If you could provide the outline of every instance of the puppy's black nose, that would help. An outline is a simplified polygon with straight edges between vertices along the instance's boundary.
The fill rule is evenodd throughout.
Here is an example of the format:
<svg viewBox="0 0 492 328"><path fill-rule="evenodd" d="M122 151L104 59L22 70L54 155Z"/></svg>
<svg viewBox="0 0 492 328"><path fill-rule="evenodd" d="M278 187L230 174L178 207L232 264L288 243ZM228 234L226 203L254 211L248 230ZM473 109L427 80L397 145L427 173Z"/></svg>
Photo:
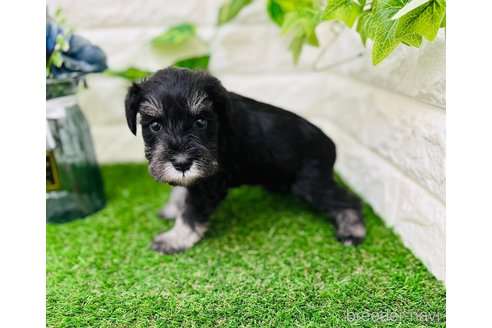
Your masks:
<svg viewBox="0 0 492 328"><path fill-rule="evenodd" d="M176 170L183 172L187 171L192 165L193 163L193 161L189 159L178 158L180 159L175 159L171 161Z"/></svg>

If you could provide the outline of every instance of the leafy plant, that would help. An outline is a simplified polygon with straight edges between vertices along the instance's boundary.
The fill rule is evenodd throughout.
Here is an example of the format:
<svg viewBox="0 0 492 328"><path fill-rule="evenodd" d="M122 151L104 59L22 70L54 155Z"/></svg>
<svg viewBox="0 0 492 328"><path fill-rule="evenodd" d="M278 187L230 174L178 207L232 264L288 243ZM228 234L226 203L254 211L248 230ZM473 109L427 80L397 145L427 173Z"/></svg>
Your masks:
<svg viewBox="0 0 492 328"><path fill-rule="evenodd" d="M104 53L100 47L93 45L87 39L75 34L71 27L64 25L66 20L62 15L62 9L57 9L53 18L46 12L46 79L58 79L79 78L84 75L90 73L101 72L107 68L106 57Z"/></svg>
<svg viewBox="0 0 492 328"><path fill-rule="evenodd" d="M183 42L187 40L196 35L196 29L197 29L195 24L188 23L184 23L172 27L168 30L162 34L157 36L151 40L152 45L156 46L167 45L175 45Z"/></svg>
<svg viewBox="0 0 492 328"><path fill-rule="evenodd" d="M399 43L404 43L410 46L419 47L423 37L430 41L434 40L444 18L446 4L445 0L429 0L425 2L418 0L422 4L409 12L399 17L398 13L405 8L401 0L399 2L402 8L396 12L394 16L388 17L394 10L395 0L387 1L378 1L375 11L376 25L378 20L382 21L381 25L376 29L376 33L373 54L373 63L377 64L383 60ZM390 41L389 45L382 44L382 40L386 38ZM406 0L404 4L412 3ZM392 26L387 27L390 21Z"/></svg>
<svg viewBox="0 0 492 328"><path fill-rule="evenodd" d="M53 66L60 68L63 63L63 58L62 53L68 51L70 47L69 42L65 39L64 35L58 34L55 39L54 47L46 63L46 77L51 77L51 70Z"/></svg>
<svg viewBox="0 0 492 328"><path fill-rule="evenodd" d="M400 43L414 47L420 47L423 37L430 41L434 40L440 27L445 27L445 18L446 0L438 0L330 0L326 2L318 0L267 0L266 9L272 21L281 27L281 35L292 33L293 37L289 47L293 54L294 62L297 62L304 44L318 46L318 41L314 30L321 22L330 20L339 21L351 29L355 24L355 30L360 35L362 43L366 46L368 38L374 41L372 59L374 65L380 64ZM234 0L228 0L226 6L243 9L246 1ZM235 11L234 16L240 12Z"/></svg>
<svg viewBox="0 0 492 328"><path fill-rule="evenodd" d="M197 28L195 24L191 23L182 23L171 27L163 33L150 40L151 45L156 48L166 49L183 43L193 38L197 38ZM135 67L130 67L123 70L115 70L109 69L105 71L106 75L120 77L133 82L138 82L143 78L151 75L153 73L147 70ZM184 58L172 64L171 66L180 67L185 67L191 69L206 69L208 66L210 55L208 54L198 56L189 58Z"/></svg>
<svg viewBox="0 0 492 328"><path fill-rule="evenodd" d="M319 42L315 33L315 29L321 19L322 11L314 7L305 7L285 13L281 30L281 35L284 35L292 31L294 35L289 48L292 50L294 61L296 64L301 53L303 44L307 43L314 46L319 46Z"/></svg>
<svg viewBox="0 0 492 328"><path fill-rule="evenodd" d="M191 57L193 58L184 59L174 63L173 66L178 67L180 67L192 69L206 69L208 66L210 55L203 55L205 56Z"/></svg>
<svg viewBox="0 0 492 328"><path fill-rule="evenodd" d="M401 44L413 47L420 47L424 37L429 41L434 41L439 29L446 27L446 0L298 0L266 0L266 10L271 20L280 27L280 35L290 35L292 39L289 48L293 55L293 61L297 63L304 45L320 46L315 31L317 26L324 21L340 21L349 28L354 28L361 38L363 45L367 47L367 40L373 40L372 59L373 65L378 65ZM197 26L192 23L183 23L171 27L163 33L153 38L150 42L155 47L170 47L183 43L192 38L197 38ZM219 27L234 19L253 0L228 0L220 7L217 24ZM207 69L211 54L206 54L195 57L182 59L171 65L193 69ZM122 71L107 70L107 74L114 76L119 76L133 81L137 81L152 73L135 67L131 67Z"/></svg>
<svg viewBox="0 0 492 328"><path fill-rule="evenodd" d="M252 1L253 0L231 0L226 2L220 7L219 12L217 25L221 25L233 19L245 6L249 5Z"/></svg>
<svg viewBox="0 0 492 328"><path fill-rule="evenodd" d="M352 27L354 23L360 15L363 10L366 0L360 0L356 2L352 0L332 0L328 2L328 3L323 16L323 20L340 20L344 22L348 27Z"/></svg>
<svg viewBox="0 0 492 328"><path fill-rule="evenodd" d="M54 14L54 18L47 16L46 46L46 77L50 77L52 67L61 67L63 63L63 58L62 53L68 51L70 47L70 43L65 39L68 34L68 28L62 29L61 26L66 23L66 19L63 16L62 8L58 8Z"/></svg>
<svg viewBox="0 0 492 328"><path fill-rule="evenodd" d="M124 70L115 70L109 69L105 71L105 74L109 76L114 76L123 78L133 82L137 82L144 78L144 77L152 75L152 72L144 70L139 68L134 67L130 67Z"/></svg>

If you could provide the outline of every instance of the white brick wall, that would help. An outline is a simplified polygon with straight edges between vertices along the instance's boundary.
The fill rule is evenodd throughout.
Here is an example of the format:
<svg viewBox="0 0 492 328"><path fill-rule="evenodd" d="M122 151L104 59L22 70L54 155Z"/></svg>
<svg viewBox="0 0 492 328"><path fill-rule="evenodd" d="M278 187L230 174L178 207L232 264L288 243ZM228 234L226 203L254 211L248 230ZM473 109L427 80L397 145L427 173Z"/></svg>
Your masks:
<svg viewBox="0 0 492 328"><path fill-rule="evenodd" d="M332 44L326 52L306 45L298 66L293 65L287 39L279 37L279 30L267 17L264 9L265 1L257 0L233 21L217 30L215 26L216 17L221 0L114 1L106 0L65 1L49 0L50 11L61 6L67 18L79 33L102 47L108 56L110 66L117 70L131 65L153 70L164 67L181 58L204 53L208 49L198 43L184 45L169 51L158 51L150 47L149 40L173 24L192 21L199 25L199 33L205 40L212 40L211 71L220 78L227 89L297 112L325 130L337 143L339 156L336 168L348 183L373 206L377 213L400 235L405 243L439 279L445 279L445 41L442 32L434 43L425 43L420 49L400 47L379 66L373 67L370 62L370 51L363 48L356 32L325 22L317 30L322 47ZM90 88L79 93L79 102L91 124L98 157L101 162L144 161L141 137L135 138L126 127L123 104L127 83L120 79L93 74L88 80ZM338 65L362 52L363 56ZM336 39L332 30L341 30Z"/></svg>

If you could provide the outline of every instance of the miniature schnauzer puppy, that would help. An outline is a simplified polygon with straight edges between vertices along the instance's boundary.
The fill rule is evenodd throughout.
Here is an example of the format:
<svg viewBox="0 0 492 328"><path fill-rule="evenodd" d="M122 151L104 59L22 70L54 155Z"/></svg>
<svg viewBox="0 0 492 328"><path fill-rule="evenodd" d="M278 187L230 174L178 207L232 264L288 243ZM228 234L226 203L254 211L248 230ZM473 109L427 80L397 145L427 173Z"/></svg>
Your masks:
<svg viewBox="0 0 492 328"><path fill-rule="evenodd" d="M158 71L151 77L130 87L125 100L126 118L131 132L136 135L137 127L136 113L140 114L142 133L145 145L145 155L149 163L148 171L157 181L174 185L169 202L160 211L160 216L176 219L174 227L168 231L156 236L150 248L165 253L181 252L191 247L202 239L207 230L210 215L225 197L229 188L246 184L263 186L268 190L276 192L289 192L323 211L335 222L337 239L346 245L357 244L363 241L366 232L358 199L337 185L332 177L336 155L334 143L318 128L304 119L288 111L227 91L216 78L203 71L194 71L169 67Z"/></svg>

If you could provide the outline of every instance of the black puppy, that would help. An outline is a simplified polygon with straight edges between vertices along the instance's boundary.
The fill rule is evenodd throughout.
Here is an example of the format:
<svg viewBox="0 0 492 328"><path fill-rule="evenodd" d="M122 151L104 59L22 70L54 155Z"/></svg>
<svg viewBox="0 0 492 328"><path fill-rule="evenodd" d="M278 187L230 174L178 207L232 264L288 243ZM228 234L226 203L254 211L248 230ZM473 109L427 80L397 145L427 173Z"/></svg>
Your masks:
<svg viewBox="0 0 492 328"><path fill-rule="evenodd" d="M196 72L169 67L158 71L147 80L131 86L125 99L126 117L130 129L134 135L137 127L136 114L140 114L146 157L149 162L149 173L158 181L174 185L170 200L161 211L160 216L176 219L175 226L170 230L155 237L151 247L155 250L166 253L173 253L186 250L202 239L207 229L209 217L230 188L244 184L260 185L271 191L290 192L324 211L335 221L337 239L344 244L358 244L365 238L365 229L358 200L337 185L333 179L333 168L336 156L334 143L319 129L304 119L290 112L227 91L216 78L203 71Z"/></svg>

